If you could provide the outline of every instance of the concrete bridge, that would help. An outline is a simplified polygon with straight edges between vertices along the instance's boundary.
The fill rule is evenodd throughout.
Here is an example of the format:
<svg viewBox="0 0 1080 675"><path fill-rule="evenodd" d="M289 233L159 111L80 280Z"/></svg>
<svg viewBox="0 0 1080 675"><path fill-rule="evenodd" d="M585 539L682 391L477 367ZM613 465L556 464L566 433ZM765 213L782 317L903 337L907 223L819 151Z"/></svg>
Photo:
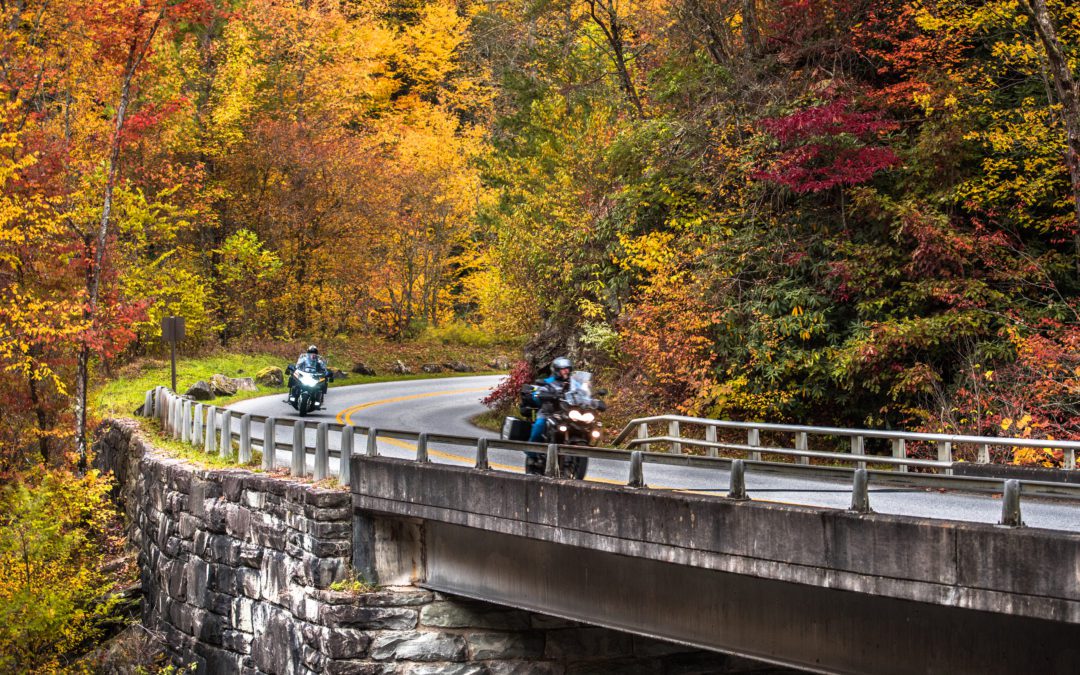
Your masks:
<svg viewBox="0 0 1080 675"><path fill-rule="evenodd" d="M875 673L1073 673L1080 672L1080 534L811 508L520 475L380 457L352 457L355 563L381 582L418 584L427 588L705 648L822 672Z"/></svg>

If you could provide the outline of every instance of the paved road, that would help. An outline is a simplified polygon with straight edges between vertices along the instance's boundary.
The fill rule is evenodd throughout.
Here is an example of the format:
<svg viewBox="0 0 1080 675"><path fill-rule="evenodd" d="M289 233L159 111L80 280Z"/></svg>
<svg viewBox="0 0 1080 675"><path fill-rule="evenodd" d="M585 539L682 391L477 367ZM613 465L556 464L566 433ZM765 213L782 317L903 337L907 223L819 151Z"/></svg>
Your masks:
<svg viewBox="0 0 1080 675"><path fill-rule="evenodd" d="M314 444L314 424L325 421L388 429L488 438L498 436L469 424L468 420L486 409L478 401L500 381L500 375L403 381L331 388L327 397L327 409L307 415L309 446ZM1001 500L988 496L927 490L877 491L871 488L871 505L875 511L929 518L947 518L974 522L997 523L1001 514ZM752 498L777 502L847 509L850 503L849 483L750 472L746 483ZM650 487L665 489L715 490L718 495L726 492L729 480L726 470L645 465L645 478ZM1080 502L1024 497L1023 518L1029 526L1080 532ZM281 394L242 401L230 406L234 410L261 415L299 419ZM623 484L627 477L628 463L592 459L588 479ZM463 446L432 445L429 453L433 461L471 466L475 457L471 449ZM491 449L489 456L493 469L522 472L523 458L519 452ZM398 457L414 457L415 444L393 439L380 439L379 454ZM278 441L291 442L292 429L278 427ZM340 446L338 435L331 433L329 443L332 450ZM279 451L278 463L288 465L288 453ZM252 429L253 438L261 438L261 426ZM356 449L362 452L363 437L358 437ZM331 471L337 473L336 459L331 459Z"/></svg>

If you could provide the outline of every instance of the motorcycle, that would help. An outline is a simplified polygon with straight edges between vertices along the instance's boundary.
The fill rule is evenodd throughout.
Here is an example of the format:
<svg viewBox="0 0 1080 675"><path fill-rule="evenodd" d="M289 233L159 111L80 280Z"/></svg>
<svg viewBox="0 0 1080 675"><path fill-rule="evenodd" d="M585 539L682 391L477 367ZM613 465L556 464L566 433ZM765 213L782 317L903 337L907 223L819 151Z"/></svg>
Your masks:
<svg viewBox="0 0 1080 675"><path fill-rule="evenodd" d="M290 377L290 388L288 401L297 411L300 416L304 416L313 411L322 407L326 385L328 381L332 381L332 375L328 372L313 372L296 368L295 364L290 364L285 371Z"/></svg>
<svg viewBox="0 0 1080 675"><path fill-rule="evenodd" d="M560 445L595 446L602 436L602 424L595 414L607 408L601 399L593 397L591 390L591 373L579 371L571 375L569 388L556 402L555 410L547 415L543 439L547 443L555 443ZM528 440L533 422L538 411L534 395L543 385L524 385L521 393L522 401L520 409L521 418L509 417L504 421L502 438L513 440ZM562 475L584 480L588 466L588 456L561 456L559 462ZM526 452L525 473L543 475L546 469L546 454ZM597 396L604 396L607 392L602 389L596 392Z"/></svg>

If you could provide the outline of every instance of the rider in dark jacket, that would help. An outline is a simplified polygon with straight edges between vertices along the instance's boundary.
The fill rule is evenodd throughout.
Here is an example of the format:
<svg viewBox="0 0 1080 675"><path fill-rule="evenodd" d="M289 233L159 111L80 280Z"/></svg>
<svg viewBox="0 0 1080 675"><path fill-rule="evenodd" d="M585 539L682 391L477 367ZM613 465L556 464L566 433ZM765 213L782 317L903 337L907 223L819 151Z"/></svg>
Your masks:
<svg viewBox="0 0 1080 675"><path fill-rule="evenodd" d="M556 410L559 400L569 388L570 378L573 368L572 362L567 357L558 357L552 362L551 369L552 375L543 380L543 384L533 395L534 401L540 408L530 434L529 442L541 442L544 438L547 417Z"/></svg>
<svg viewBox="0 0 1080 675"><path fill-rule="evenodd" d="M319 355L316 345L310 345L307 350L298 357L295 370L299 370L312 373L316 375L328 375L328 370L326 361L323 357ZM296 383L295 376L291 372L288 384L291 402L293 393ZM327 390L327 383L323 382L320 389L320 403L324 397Z"/></svg>

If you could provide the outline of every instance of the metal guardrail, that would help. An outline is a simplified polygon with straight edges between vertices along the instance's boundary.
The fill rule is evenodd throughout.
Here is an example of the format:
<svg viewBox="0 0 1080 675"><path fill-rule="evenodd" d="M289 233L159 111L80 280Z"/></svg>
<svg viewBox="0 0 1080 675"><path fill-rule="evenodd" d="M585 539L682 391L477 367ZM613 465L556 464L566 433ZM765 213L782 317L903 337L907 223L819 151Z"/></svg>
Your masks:
<svg viewBox="0 0 1080 675"><path fill-rule="evenodd" d="M1011 480L989 477L906 473L858 468L853 476L843 467L791 464L720 457L715 454L697 455L597 447L569 446L373 428L322 421L312 425L307 420L240 413L221 407L199 403L180 396L163 387L147 391L143 408L144 416L159 419L163 433L222 457L231 457L235 447L239 464L251 463L254 448L262 451L262 470L275 468L277 449L291 452L290 475L321 480L331 477L329 457L338 457L338 481L345 486L350 482L350 457L357 452L356 435L364 436L364 455L378 456L378 439L397 439L416 443L416 461L429 462L429 445L435 443L465 447L476 451L475 468L489 471L488 450L493 449L547 454L548 476L557 478L559 456L583 456L598 459L628 462L627 487L644 487L643 464L652 464L728 470L731 475L727 498L746 499L745 472L766 473L797 467L801 474L852 482L852 511L868 512L868 486L871 480L877 485L917 486L1004 494L1002 524L1020 525L1019 494L1080 498L1080 485L1045 481ZM728 444L684 438L680 436L634 439L641 442L672 442L716 448L728 447L751 452L770 452L877 462L890 458L787 450L752 444ZM892 460L901 466L948 467L949 462L905 458ZM293 428L292 441L277 441L277 428L282 426ZM252 439L251 424L263 423L263 439ZM340 434L339 450L330 449L329 433ZM716 424L746 425L759 428L785 425L758 425L707 420ZM315 429L315 444L308 443L308 428ZM307 471L308 455L314 453L312 471ZM719 490L684 490L711 493ZM647 418L648 422L667 418ZM269 447L265 439L275 439Z"/></svg>
<svg viewBox="0 0 1080 675"><path fill-rule="evenodd" d="M794 456L800 465L808 465L811 458L851 463L856 463L858 468L866 468L868 462L895 465L898 471L905 472L912 466L936 469L950 476L955 466L955 447L959 445L976 445L976 464L991 464L990 447L1015 447L1059 449L1063 451L1064 470L1076 470L1076 457L1080 442L1059 440L938 434L730 421L672 415L662 415L635 419L628 423L613 441L613 445L649 450L652 443L668 443L672 453L680 454L684 445L705 448L707 456L717 456L719 450L743 451L752 461L760 461L763 453ZM809 449L812 436L850 439L850 453ZM907 446L909 442L934 444L937 454L936 461L908 458ZM793 447L763 446L761 440L762 432L793 435ZM888 439L891 444L891 456L871 455L865 453L866 439ZM717 429L745 430L747 437L745 445L717 440ZM704 429L704 440L683 436L683 424ZM667 425L667 434L650 436L649 424Z"/></svg>

